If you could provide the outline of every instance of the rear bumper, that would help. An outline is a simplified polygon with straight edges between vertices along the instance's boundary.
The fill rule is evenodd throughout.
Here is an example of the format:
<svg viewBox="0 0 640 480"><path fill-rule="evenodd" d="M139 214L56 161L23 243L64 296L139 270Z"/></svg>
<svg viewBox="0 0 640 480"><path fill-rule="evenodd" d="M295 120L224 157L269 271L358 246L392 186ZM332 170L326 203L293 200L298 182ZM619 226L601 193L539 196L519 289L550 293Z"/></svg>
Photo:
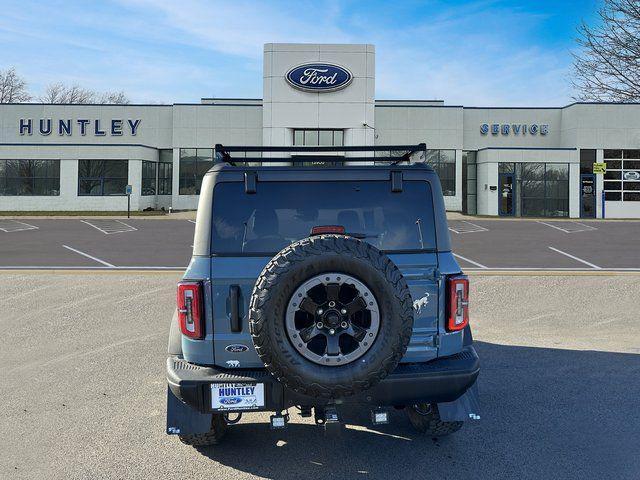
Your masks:
<svg viewBox="0 0 640 480"><path fill-rule="evenodd" d="M328 403L355 404L377 406L401 406L426 402L431 403L452 402L465 393L475 382L480 369L478 356L473 346L467 346L458 354L448 357L440 358L427 363L401 364L389 375L373 388L355 396L335 400L331 402L301 395L286 388L264 369L254 370L224 369L194 365L174 355L167 358L167 378L170 389L175 396L199 412L206 413L211 412L211 383L263 383L265 387L265 407L258 410L278 411L297 405L319 406Z"/></svg>

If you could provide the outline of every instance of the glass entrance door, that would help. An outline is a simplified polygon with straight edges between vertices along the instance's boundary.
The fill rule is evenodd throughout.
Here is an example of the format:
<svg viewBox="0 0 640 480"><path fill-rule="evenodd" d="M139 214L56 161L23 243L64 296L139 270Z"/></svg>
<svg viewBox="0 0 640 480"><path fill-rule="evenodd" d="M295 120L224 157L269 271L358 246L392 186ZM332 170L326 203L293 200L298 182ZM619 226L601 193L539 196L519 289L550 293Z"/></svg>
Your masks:
<svg viewBox="0 0 640 480"><path fill-rule="evenodd" d="M582 174L580 177L581 182L580 205L580 218L596 218L596 199L595 176L594 174Z"/></svg>
<svg viewBox="0 0 640 480"><path fill-rule="evenodd" d="M514 202L515 194L514 196L515 176L513 173L500 173L499 176L498 188L499 216L513 216L515 213Z"/></svg>

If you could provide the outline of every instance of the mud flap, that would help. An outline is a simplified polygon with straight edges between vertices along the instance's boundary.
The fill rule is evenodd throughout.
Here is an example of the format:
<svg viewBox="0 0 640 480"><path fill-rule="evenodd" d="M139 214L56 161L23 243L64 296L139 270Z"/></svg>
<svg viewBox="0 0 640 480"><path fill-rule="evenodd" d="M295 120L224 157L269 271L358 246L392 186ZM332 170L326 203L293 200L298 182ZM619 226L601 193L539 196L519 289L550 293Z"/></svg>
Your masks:
<svg viewBox="0 0 640 480"><path fill-rule="evenodd" d="M181 434L199 434L208 432L211 428L212 414L204 414L197 411L184 403L173 394L169 388L167 388L167 422L166 433L170 435Z"/></svg>
<svg viewBox="0 0 640 480"><path fill-rule="evenodd" d="M439 413L441 420L449 422L458 421L480 420L480 408L477 381L460 397L456 400L452 402L437 403Z"/></svg>

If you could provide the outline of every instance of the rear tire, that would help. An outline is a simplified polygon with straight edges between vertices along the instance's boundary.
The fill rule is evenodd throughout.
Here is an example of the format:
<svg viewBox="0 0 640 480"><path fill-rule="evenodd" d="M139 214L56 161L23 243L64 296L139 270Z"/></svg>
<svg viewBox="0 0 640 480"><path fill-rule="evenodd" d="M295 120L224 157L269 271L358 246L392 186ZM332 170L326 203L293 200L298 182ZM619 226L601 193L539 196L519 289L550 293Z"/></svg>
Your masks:
<svg viewBox="0 0 640 480"><path fill-rule="evenodd" d="M227 424L222 414L213 414L212 417L210 430L208 432L197 434L179 435L180 441L185 444L196 447L201 447L219 444L227 432Z"/></svg>
<svg viewBox="0 0 640 480"><path fill-rule="evenodd" d="M407 414L410 422L417 431L431 437L442 437L456 432L462 428L464 422L460 421L450 422L442 421L438 411L437 404L418 404L406 408Z"/></svg>

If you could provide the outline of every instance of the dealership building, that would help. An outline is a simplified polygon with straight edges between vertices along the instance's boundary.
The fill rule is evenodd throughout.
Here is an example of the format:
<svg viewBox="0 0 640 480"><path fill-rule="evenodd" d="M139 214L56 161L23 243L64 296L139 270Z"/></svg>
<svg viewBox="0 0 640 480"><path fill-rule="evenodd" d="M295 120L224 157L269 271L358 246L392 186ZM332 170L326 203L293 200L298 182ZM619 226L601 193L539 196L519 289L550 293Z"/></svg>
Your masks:
<svg viewBox="0 0 640 480"><path fill-rule="evenodd" d="M429 162L439 174L447 209L471 214L514 216L596 218L640 218L640 104L576 103L559 107L479 107L448 104L441 100L392 100L375 98L375 49L373 45L265 44L263 66L263 99L204 98L198 104L134 105L0 104L0 211L121 211L127 208L126 186L131 185L131 209L161 208L177 210L196 209L202 176L213 165L215 145L312 146L370 146L426 144L426 154L412 160ZM350 152L337 152L326 165L349 161Z"/></svg>

